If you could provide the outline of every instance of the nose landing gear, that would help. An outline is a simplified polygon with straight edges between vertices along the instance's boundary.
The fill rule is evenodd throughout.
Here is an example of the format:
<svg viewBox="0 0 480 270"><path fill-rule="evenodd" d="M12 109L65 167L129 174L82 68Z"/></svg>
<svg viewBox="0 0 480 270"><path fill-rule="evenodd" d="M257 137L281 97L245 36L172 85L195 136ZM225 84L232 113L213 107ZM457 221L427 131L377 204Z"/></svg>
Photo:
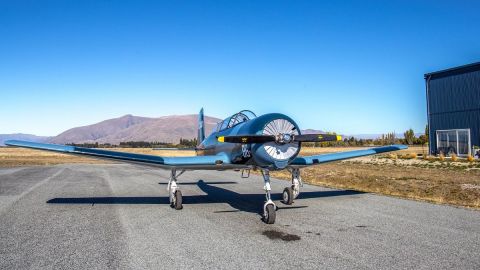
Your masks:
<svg viewBox="0 0 480 270"><path fill-rule="evenodd" d="M276 215L276 210L277 208L271 198L271 193L270 178L269 171L266 169L261 171L264 179L264 189L266 193L266 201L263 208L263 221L268 224L273 224L275 223Z"/></svg>

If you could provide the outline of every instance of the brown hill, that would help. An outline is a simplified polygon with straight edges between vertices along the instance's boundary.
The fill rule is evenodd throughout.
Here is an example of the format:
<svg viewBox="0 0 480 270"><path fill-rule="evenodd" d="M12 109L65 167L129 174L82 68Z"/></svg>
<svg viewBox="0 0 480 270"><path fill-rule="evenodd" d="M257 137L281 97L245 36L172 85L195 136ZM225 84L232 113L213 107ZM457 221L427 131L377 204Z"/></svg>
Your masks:
<svg viewBox="0 0 480 270"><path fill-rule="evenodd" d="M197 123L198 115L177 115L154 118L141 117L129 115L107 120L91 125L73 128L68 130L49 140L49 142L61 144L70 143L91 143L93 142L117 144L121 142L132 141L153 141L174 143L178 143L180 138L191 139L196 138L197 134ZM221 119L205 116L205 121L206 133L209 134L215 125Z"/></svg>

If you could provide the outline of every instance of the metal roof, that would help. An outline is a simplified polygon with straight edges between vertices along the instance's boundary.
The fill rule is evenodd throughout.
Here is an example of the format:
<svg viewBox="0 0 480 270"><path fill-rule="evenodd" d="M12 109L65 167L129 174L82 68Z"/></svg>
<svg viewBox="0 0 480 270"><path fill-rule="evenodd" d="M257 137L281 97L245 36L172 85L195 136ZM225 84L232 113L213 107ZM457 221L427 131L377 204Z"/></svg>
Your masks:
<svg viewBox="0 0 480 270"><path fill-rule="evenodd" d="M475 62L477 63L473 63L447 69L438 71L425 74L424 77L425 79L429 78L432 79L444 77L452 75L456 75L475 71L480 71L480 62Z"/></svg>

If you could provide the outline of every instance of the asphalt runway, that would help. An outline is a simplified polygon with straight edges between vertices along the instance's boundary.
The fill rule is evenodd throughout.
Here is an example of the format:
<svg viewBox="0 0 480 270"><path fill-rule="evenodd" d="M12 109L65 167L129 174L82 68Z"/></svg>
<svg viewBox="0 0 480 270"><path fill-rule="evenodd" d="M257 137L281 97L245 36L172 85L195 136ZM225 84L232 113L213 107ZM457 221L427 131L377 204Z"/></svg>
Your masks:
<svg viewBox="0 0 480 270"><path fill-rule="evenodd" d="M305 185L299 198L291 207L280 203L281 191L290 183L279 180L271 180L275 201L279 207L275 225L267 225L262 222L260 214L264 198L262 177L253 175L247 179L242 179L239 172L198 171L184 173L179 179L184 197L184 210L174 210L169 207L166 187L169 171L118 164L104 165L68 165L46 167L30 167L0 170L0 269L197 269L294 269L299 268L308 269L331 268L346 269L480 269L480 211L431 204L351 191L336 190Z"/></svg>

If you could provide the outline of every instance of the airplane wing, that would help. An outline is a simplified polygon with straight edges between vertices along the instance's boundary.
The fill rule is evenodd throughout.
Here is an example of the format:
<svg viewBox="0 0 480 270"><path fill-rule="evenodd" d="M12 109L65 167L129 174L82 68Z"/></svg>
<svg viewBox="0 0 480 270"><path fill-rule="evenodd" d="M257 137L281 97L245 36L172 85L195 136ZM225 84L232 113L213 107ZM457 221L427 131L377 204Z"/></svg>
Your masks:
<svg viewBox="0 0 480 270"><path fill-rule="evenodd" d="M377 154L387 152L401 150L409 148L404 145L388 145L390 146L377 147L368 149L351 151L334 153L315 155L312 156L296 157L289 166L293 167L304 167L319 164L336 161Z"/></svg>
<svg viewBox="0 0 480 270"><path fill-rule="evenodd" d="M39 143L15 140L9 140L4 143L10 146L14 146L42 150L57 152L67 154L86 156L101 159L105 159L150 166L158 167L166 169L170 169L174 168L179 169L193 170L197 169L202 170L217 170L236 169L249 168L247 165L231 164L227 156L223 155L202 156L180 157L166 157L151 155L122 152L99 149L62 145Z"/></svg>

